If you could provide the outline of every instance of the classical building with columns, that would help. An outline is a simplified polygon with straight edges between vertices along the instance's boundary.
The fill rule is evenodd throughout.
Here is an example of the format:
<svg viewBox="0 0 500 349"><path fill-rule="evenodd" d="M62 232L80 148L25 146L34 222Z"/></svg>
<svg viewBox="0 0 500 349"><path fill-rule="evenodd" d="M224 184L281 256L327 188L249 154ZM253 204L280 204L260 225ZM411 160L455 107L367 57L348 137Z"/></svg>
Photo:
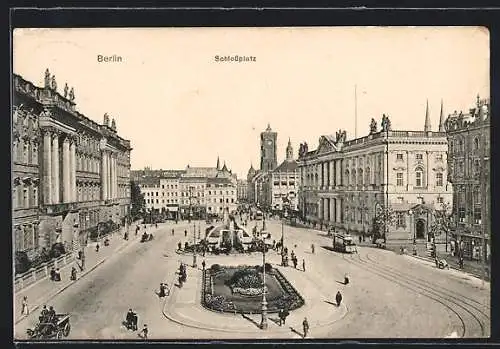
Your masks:
<svg viewBox="0 0 500 349"><path fill-rule="evenodd" d="M327 135L319 137L319 147L309 151L307 143L300 144L298 165L300 170L301 184L299 192L299 209L303 220L344 231L361 234L372 232L374 220L388 206L395 212L395 222L385 227L387 240L402 242L430 241L434 209L441 209L443 203L452 204L452 186L447 180L447 142L442 112L438 132L431 131L429 110L427 107L424 131L400 131L392 130L389 117L384 115L382 119L382 130L377 130L377 122L372 119L369 135L351 140L346 140L346 132L339 130L335 136Z"/></svg>
<svg viewBox="0 0 500 349"><path fill-rule="evenodd" d="M105 114L103 125L98 124L76 110L74 88L69 89L66 83L62 94L58 92L55 76L51 76L47 68L45 75L45 83L43 87L39 87L17 75L13 76L12 171L13 220L15 251L26 251L29 256L38 254L42 248L50 249L55 242L65 243L68 248L76 249L86 243L89 231L96 230L99 224L111 220L120 224L128 214L130 205L130 142L117 135L115 119L109 124L109 116Z"/></svg>
<svg viewBox="0 0 500 349"><path fill-rule="evenodd" d="M448 138L448 157L449 179L453 186L453 220L452 239L454 252L461 253L467 259L480 260L480 256L486 256L481 252L485 250L487 259L490 253L491 237L491 217L490 210L491 202L490 179L490 99L482 99L478 96L475 106L467 112L455 112L448 117L445 124Z"/></svg>

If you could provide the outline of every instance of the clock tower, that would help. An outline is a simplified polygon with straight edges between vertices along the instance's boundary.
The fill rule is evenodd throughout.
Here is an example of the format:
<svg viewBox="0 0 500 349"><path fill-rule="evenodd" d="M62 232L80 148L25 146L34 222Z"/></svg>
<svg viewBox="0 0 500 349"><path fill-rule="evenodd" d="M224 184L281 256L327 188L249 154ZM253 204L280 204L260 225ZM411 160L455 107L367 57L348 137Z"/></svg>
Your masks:
<svg viewBox="0 0 500 349"><path fill-rule="evenodd" d="M268 123L267 129L263 132L261 132L261 142L260 140L261 148L261 155L260 170L263 172L268 172L274 170L277 166L277 150L276 152L277 144L277 132L273 132Z"/></svg>

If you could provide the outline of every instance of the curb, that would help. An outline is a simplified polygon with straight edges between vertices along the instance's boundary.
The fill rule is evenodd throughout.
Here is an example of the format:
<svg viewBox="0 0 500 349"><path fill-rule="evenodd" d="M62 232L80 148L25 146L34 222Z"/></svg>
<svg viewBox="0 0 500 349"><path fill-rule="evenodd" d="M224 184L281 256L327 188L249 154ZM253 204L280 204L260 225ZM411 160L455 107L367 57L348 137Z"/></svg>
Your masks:
<svg viewBox="0 0 500 349"><path fill-rule="evenodd" d="M471 276L482 280L484 277L484 275L479 274L472 272L466 271L462 269L449 265L450 269L461 272L465 274L467 274ZM434 264L434 260L431 259L426 257L412 255L408 255L414 258L429 262L430 263ZM490 282L490 278L488 276L487 282Z"/></svg>
<svg viewBox="0 0 500 349"><path fill-rule="evenodd" d="M129 246L129 243L124 243L114 251L111 255L104 258L98 262L92 267L88 269L81 273L79 278L76 280L68 283L62 286L56 291L45 298L44 297L42 302L37 303L41 303L32 307L29 311L31 313L35 311L40 308L41 304L46 303L64 291L71 286L76 282L94 270L101 265L107 260L111 257L120 252L127 246ZM16 325L20 323L28 317L25 315L13 323ZM128 241L132 242L135 240L130 240Z"/></svg>
<svg viewBox="0 0 500 349"><path fill-rule="evenodd" d="M166 308L172 301L173 292L171 292L169 298L164 301L162 308L162 313L165 318L179 325L201 330L213 331L217 331L227 333L239 333L250 334L261 333L256 331L249 331L237 329L218 328L206 326L202 326L194 324L185 323L168 314ZM333 321L330 321L315 327L317 329L321 329L325 327L330 326L335 323L341 320L350 312L346 304L342 302L341 306L343 310L341 314L338 318ZM289 333L290 331L284 328L281 330L280 328L272 331L267 333ZM223 315L227 315L232 317L235 315L227 313L222 314Z"/></svg>

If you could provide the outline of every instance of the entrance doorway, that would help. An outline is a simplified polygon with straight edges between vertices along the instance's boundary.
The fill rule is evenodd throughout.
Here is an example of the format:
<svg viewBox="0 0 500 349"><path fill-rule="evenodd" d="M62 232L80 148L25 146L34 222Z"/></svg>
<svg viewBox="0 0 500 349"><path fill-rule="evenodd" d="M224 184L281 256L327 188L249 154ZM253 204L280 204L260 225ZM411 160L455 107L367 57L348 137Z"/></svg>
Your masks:
<svg viewBox="0 0 500 349"><path fill-rule="evenodd" d="M419 239L424 239L425 235L425 222L423 219L419 219L416 223L416 238Z"/></svg>

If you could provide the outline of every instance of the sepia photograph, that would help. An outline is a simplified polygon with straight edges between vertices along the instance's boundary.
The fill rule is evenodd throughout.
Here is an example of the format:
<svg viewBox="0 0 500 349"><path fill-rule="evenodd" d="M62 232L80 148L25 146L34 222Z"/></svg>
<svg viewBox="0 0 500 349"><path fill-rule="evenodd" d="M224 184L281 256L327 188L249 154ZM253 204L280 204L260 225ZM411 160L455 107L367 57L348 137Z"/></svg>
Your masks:
<svg viewBox="0 0 500 349"><path fill-rule="evenodd" d="M216 340L399 339L489 338L491 334L490 93L490 33L485 27L326 27L16 28L12 30L11 121L11 158L13 305L14 340L39 342L88 341Z"/></svg>

